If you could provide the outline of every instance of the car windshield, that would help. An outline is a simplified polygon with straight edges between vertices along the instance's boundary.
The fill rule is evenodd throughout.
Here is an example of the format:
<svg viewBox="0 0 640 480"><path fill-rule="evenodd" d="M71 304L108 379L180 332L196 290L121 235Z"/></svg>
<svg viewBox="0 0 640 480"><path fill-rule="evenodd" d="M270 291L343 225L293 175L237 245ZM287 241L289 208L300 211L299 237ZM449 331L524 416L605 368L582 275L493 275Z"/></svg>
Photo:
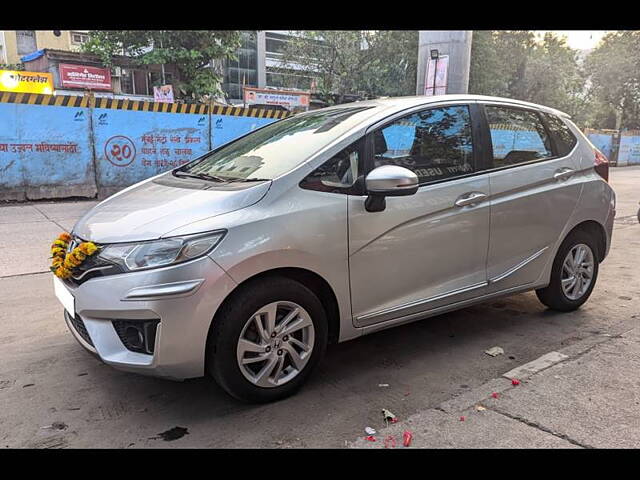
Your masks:
<svg viewBox="0 0 640 480"><path fill-rule="evenodd" d="M368 106L329 108L301 114L273 123L226 145L200 159L174 171L174 175L184 174L190 176L195 176L213 181L232 181L271 180L289 171L304 162L312 155L362 121L363 116L358 114L374 107Z"/></svg>

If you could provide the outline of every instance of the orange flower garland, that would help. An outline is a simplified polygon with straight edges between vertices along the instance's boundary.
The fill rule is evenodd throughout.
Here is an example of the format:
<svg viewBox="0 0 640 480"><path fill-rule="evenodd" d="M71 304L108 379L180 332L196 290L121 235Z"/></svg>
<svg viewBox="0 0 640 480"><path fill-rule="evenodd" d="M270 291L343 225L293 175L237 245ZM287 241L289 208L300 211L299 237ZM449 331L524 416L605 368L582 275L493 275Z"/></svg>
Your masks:
<svg viewBox="0 0 640 480"><path fill-rule="evenodd" d="M71 251L67 253L68 246L71 239L71 234L64 232L51 244L52 264L50 269L57 277L65 279L70 277L74 268L78 267L88 256L92 255L100 248L91 242L83 242Z"/></svg>

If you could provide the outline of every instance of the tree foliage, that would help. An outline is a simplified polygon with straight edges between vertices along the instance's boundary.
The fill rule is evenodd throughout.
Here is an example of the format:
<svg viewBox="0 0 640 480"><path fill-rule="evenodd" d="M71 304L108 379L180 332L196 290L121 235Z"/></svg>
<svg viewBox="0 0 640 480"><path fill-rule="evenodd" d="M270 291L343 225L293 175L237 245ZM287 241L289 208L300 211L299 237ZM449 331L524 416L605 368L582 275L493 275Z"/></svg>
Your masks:
<svg viewBox="0 0 640 480"><path fill-rule="evenodd" d="M586 76L578 61L577 52L567 45L565 39L549 32L539 41L532 31L474 31L472 46L469 93L500 96L523 100L550 106L567 112L579 122L584 122L588 106L588 93L585 88Z"/></svg>
<svg viewBox="0 0 640 480"><path fill-rule="evenodd" d="M589 91L592 103L593 114L591 122L601 128L616 128L616 116L619 116L620 126L627 129L640 129L640 32L636 31L609 32L601 41L597 47L586 59L586 69L590 74Z"/></svg>
<svg viewBox="0 0 640 480"><path fill-rule="evenodd" d="M416 71L418 47L418 33L414 31L347 31L326 30L322 31L300 31L296 32L283 53L280 70L284 72L294 70L302 71L308 76L318 79L317 90L321 95L330 100L333 94L337 95L337 103L341 102L345 95L359 94L366 97L381 96L411 95L415 93Z"/></svg>
<svg viewBox="0 0 640 480"><path fill-rule="evenodd" d="M125 55L130 57L137 66L156 64L175 64L180 77L175 82L174 86L181 96L197 100L206 95L216 96L221 94L222 76L211 67L211 61L235 57L235 52L240 46L240 35L239 31L151 30L145 31L138 30L104 31L89 31L90 39L84 46L84 51L97 55L105 65L112 66L114 55Z"/></svg>

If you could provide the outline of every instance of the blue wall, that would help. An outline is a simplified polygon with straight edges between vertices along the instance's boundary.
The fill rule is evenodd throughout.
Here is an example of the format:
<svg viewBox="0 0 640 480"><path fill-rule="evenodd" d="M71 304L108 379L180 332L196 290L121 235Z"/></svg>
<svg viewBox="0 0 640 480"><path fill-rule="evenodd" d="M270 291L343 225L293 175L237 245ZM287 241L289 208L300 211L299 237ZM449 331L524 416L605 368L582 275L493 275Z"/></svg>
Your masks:
<svg viewBox="0 0 640 480"><path fill-rule="evenodd" d="M179 166L205 153L210 149L209 126L209 115L117 110L97 108L93 112L93 125L99 186L109 188L116 188L135 183L162 172Z"/></svg>
<svg viewBox="0 0 640 480"><path fill-rule="evenodd" d="M620 138L620 143L618 157L618 165L635 165L640 164L640 136L633 135L626 135L623 133Z"/></svg>
<svg viewBox="0 0 640 480"><path fill-rule="evenodd" d="M275 120L253 116L212 114L203 105L204 113L168 113L128 109L41 105L32 104L26 97L13 103L0 103L0 200L24 200L46 198L61 198L74 196L93 197L98 193L103 196L194 159L214 148ZM82 97L64 97L72 105L89 105ZM50 97L48 102L52 104L57 97Z"/></svg>
<svg viewBox="0 0 640 480"><path fill-rule="evenodd" d="M59 196L94 196L96 192L95 177L93 165L90 125L90 112L88 108L30 105L14 103L0 103L0 199L48 198L55 189Z"/></svg>

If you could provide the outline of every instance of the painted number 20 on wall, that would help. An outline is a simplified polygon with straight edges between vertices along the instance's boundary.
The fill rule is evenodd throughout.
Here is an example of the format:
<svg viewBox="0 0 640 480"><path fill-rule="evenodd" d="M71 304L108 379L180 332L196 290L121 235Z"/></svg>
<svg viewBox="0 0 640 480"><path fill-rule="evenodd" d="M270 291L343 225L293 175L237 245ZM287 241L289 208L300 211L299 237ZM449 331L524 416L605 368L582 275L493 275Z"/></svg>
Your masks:
<svg viewBox="0 0 640 480"><path fill-rule="evenodd" d="M130 165L134 161L136 153L135 146L131 139L125 136L118 135L110 138L105 145L105 155L108 161L114 165L122 167Z"/></svg>

